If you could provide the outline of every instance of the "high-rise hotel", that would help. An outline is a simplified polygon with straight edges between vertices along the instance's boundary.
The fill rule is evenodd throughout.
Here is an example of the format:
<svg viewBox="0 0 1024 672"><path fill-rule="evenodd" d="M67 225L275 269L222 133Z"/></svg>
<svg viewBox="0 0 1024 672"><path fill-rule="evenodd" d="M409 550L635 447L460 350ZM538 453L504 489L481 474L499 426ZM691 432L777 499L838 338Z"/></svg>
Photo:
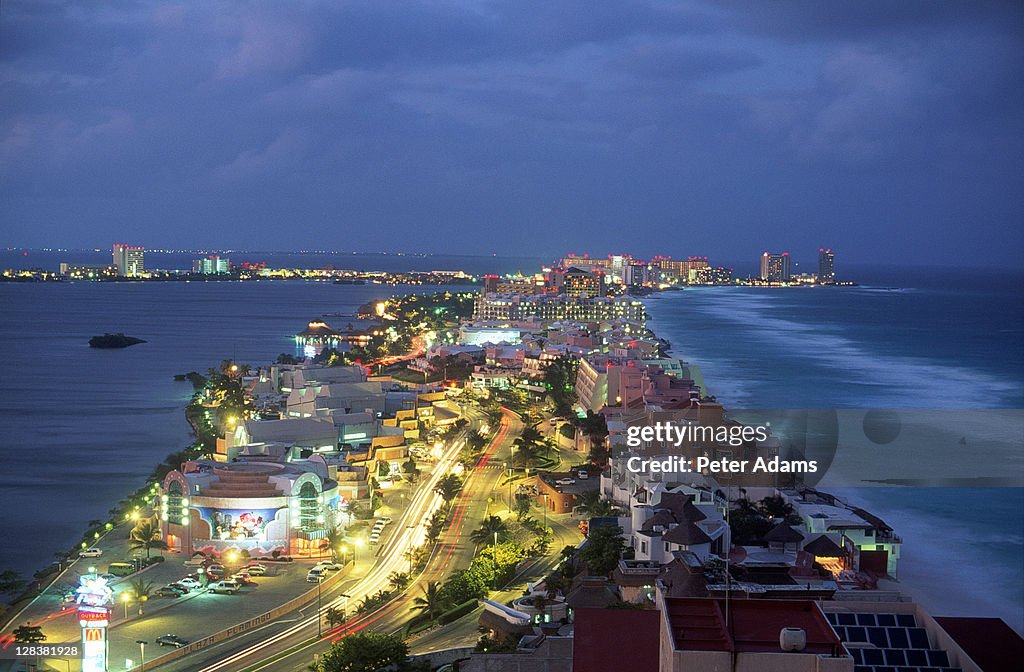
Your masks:
<svg viewBox="0 0 1024 672"><path fill-rule="evenodd" d="M818 274L817 278L819 284L835 284L834 261L834 252L829 248L820 248L818 258Z"/></svg>
<svg viewBox="0 0 1024 672"><path fill-rule="evenodd" d="M788 252L784 252L780 254L775 254L765 251L760 259L760 279L769 282L789 282L791 276L790 265L790 257Z"/></svg>
<svg viewBox="0 0 1024 672"><path fill-rule="evenodd" d="M121 243L113 245L113 262L118 276L127 277L137 277L143 275L145 271L144 260L145 248L141 246L134 246Z"/></svg>

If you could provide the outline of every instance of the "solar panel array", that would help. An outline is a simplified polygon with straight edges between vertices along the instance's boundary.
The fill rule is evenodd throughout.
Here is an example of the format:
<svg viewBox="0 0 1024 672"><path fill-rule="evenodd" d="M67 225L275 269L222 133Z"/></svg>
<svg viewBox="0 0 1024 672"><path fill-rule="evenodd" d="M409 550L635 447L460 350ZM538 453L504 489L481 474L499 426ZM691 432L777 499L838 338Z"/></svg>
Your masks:
<svg viewBox="0 0 1024 672"><path fill-rule="evenodd" d="M946 651L931 648L925 628L919 627L913 614L828 612L824 614L842 641L848 644L847 648L855 661L855 672L961 672L960 668L951 668Z"/></svg>

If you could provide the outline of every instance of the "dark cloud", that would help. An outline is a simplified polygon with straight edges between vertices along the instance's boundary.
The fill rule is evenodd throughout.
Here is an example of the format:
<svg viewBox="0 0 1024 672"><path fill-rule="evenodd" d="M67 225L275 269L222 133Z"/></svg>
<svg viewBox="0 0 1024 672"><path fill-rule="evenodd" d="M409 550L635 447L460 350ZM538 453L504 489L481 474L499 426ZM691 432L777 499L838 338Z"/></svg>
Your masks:
<svg viewBox="0 0 1024 672"><path fill-rule="evenodd" d="M853 258L898 261L928 239L926 262L1012 263L1021 249L1022 68L1021 8L1012 3L852 2L763 3L715 2L464 2L132 3L12 2L0 16L0 177L4 182L5 245L104 245L114 238L154 246L398 248L552 254L564 248L751 258L766 246L813 250L827 243Z"/></svg>

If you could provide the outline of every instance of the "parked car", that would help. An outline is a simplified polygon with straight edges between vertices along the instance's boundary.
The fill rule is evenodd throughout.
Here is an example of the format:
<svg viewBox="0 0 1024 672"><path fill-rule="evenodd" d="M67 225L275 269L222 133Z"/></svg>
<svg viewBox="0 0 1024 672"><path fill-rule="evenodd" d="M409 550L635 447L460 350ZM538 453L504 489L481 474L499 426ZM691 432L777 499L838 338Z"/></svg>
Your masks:
<svg viewBox="0 0 1024 672"><path fill-rule="evenodd" d="M167 597L174 598L182 596L183 592L179 589L171 586L165 586L156 590L154 594L159 597Z"/></svg>
<svg viewBox="0 0 1024 672"><path fill-rule="evenodd" d="M241 587L238 582L230 580L223 580L211 583L208 587L208 592L213 593L235 594Z"/></svg>
<svg viewBox="0 0 1024 672"><path fill-rule="evenodd" d="M206 556L198 555L185 561L184 564L187 566L204 566L208 560L204 557Z"/></svg>
<svg viewBox="0 0 1024 672"><path fill-rule="evenodd" d="M237 573L232 576L230 580L236 581L243 586L253 584L251 576L246 572L242 571Z"/></svg>
<svg viewBox="0 0 1024 672"><path fill-rule="evenodd" d="M80 558L93 558L102 556L102 550L97 548L90 548L80 552L79 555Z"/></svg>
<svg viewBox="0 0 1024 672"><path fill-rule="evenodd" d="M172 634L168 634L157 637L155 641L161 646L171 646L175 648L179 648L188 645L189 641Z"/></svg>
<svg viewBox="0 0 1024 672"><path fill-rule="evenodd" d="M328 571L336 571L341 569L343 567L341 565L332 561L322 561L314 565L314 569L319 568Z"/></svg>
<svg viewBox="0 0 1024 672"><path fill-rule="evenodd" d="M253 576L262 576L266 574L267 570L265 566L261 565L251 565L246 568L246 570L249 574Z"/></svg>
<svg viewBox="0 0 1024 672"><path fill-rule="evenodd" d="M223 574L225 570L224 566L216 563L211 563L207 568L207 572L218 573Z"/></svg>
<svg viewBox="0 0 1024 672"><path fill-rule="evenodd" d="M173 583L165 586L160 590L169 591L173 591L177 596L181 596L187 594L190 590L182 586Z"/></svg>
<svg viewBox="0 0 1024 672"><path fill-rule="evenodd" d="M581 470L577 472L577 478L581 480L588 480L589 478L589 474L586 470Z"/></svg>
<svg viewBox="0 0 1024 672"><path fill-rule="evenodd" d="M377 521L382 523L385 525L389 524L392 522L392 518L389 516L385 516L381 518Z"/></svg>
<svg viewBox="0 0 1024 672"><path fill-rule="evenodd" d="M121 578L113 574L106 573L104 574L99 574L98 577L104 579L107 583L111 583Z"/></svg>
<svg viewBox="0 0 1024 672"><path fill-rule="evenodd" d="M190 589L200 588L202 585L201 581L191 576L187 576L187 577L180 579L177 583Z"/></svg>
<svg viewBox="0 0 1024 672"><path fill-rule="evenodd" d="M375 532L369 536L369 543L372 544L378 544L380 541L380 537L379 533Z"/></svg>
<svg viewBox="0 0 1024 672"><path fill-rule="evenodd" d="M576 484L576 480L572 478L562 478L555 481L556 485L563 486L567 486Z"/></svg>
<svg viewBox="0 0 1024 672"><path fill-rule="evenodd" d="M306 576L306 581L312 583L318 583L324 580L325 576L325 572L314 568L309 571Z"/></svg>

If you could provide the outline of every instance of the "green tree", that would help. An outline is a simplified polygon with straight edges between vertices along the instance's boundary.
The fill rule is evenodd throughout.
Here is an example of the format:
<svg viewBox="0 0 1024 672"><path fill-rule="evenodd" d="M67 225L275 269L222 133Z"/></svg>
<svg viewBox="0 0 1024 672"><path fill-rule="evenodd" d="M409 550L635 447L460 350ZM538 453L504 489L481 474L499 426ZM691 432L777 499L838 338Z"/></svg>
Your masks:
<svg viewBox="0 0 1024 672"><path fill-rule="evenodd" d="M17 571L11 570L6 570L0 573L0 594L10 594L15 593L21 590L26 586L25 582Z"/></svg>
<svg viewBox="0 0 1024 672"><path fill-rule="evenodd" d="M439 480L434 489L442 498L445 503L447 504L454 500L457 496L462 487L462 482L460 478L453 474L448 474Z"/></svg>
<svg viewBox="0 0 1024 672"><path fill-rule="evenodd" d="M133 528L129 536L129 549L134 550L145 549L147 561L150 557L150 553L151 549L165 550L168 548L166 543L162 539L162 535L159 526L151 521L142 521Z"/></svg>
<svg viewBox="0 0 1024 672"><path fill-rule="evenodd" d="M410 577L408 573L394 571L389 577L389 584L394 590L399 591L403 590L410 582Z"/></svg>
<svg viewBox="0 0 1024 672"><path fill-rule="evenodd" d="M388 669L408 670L406 659L410 653L408 647L399 636L367 632L349 635L338 641L309 668L314 672L377 672Z"/></svg>
<svg viewBox="0 0 1024 672"><path fill-rule="evenodd" d="M516 495L514 499L513 509L515 513L518 522L522 523L523 519L528 515L531 509L531 500L529 496L521 495Z"/></svg>
<svg viewBox="0 0 1024 672"><path fill-rule="evenodd" d="M129 582L129 589L138 605L138 611L139 615L143 615L143 608L144 604L149 598L154 591L155 583L152 581L147 581L142 578L135 578Z"/></svg>
<svg viewBox="0 0 1024 672"><path fill-rule="evenodd" d="M427 534L427 538L431 541L435 541L440 537L446 522L447 514L442 510L437 510L431 517L428 525Z"/></svg>
<svg viewBox="0 0 1024 672"><path fill-rule="evenodd" d="M342 624L347 620L347 617L344 609L337 607L330 607L323 613L330 627L332 628Z"/></svg>
<svg viewBox="0 0 1024 672"><path fill-rule="evenodd" d="M433 620L442 613L447 605L444 599L444 594L440 591L438 582L431 580L423 590L423 595L413 599L413 609L427 615L430 620Z"/></svg>
<svg viewBox="0 0 1024 672"><path fill-rule="evenodd" d="M36 644L46 641L47 637L42 631L40 626L34 626L26 624L17 628L11 633L14 638L14 641L19 643Z"/></svg>
<svg viewBox="0 0 1024 672"><path fill-rule="evenodd" d="M494 514L484 519L479 527L470 534L470 539L476 543L490 544L494 543L495 535L502 536L507 533L508 527L504 520Z"/></svg>
<svg viewBox="0 0 1024 672"><path fill-rule="evenodd" d="M622 536L623 530L619 527L599 527L589 532L586 543L580 552L581 556L591 573L595 575L608 575L617 565L626 546Z"/></svg>

